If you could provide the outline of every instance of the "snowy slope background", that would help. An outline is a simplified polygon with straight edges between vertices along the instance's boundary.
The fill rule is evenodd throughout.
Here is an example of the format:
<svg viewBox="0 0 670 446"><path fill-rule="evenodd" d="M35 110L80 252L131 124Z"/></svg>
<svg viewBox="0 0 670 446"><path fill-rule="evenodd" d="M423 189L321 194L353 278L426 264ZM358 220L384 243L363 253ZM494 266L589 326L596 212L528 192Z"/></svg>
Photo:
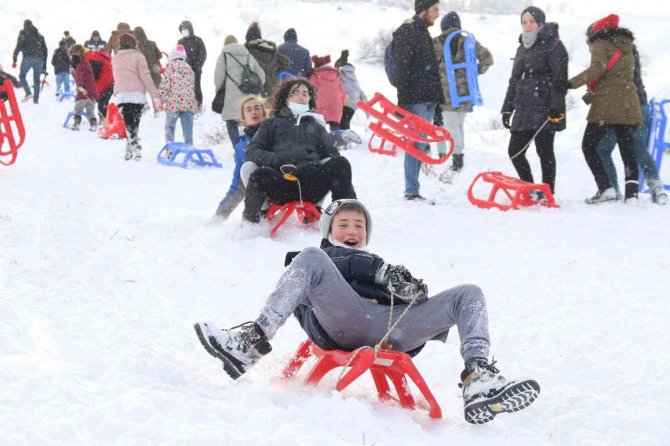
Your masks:
<svg viewBox="0 0 670 446"><path fill-rule="evenodd" d="M287 226L272 240L265 225L251 230L240 227L241 208L224 225L207 225L229 183L234 159L229 141L211 147L225 168L185 170L158 165L154 159L163 144L164 117L144 116L140 128L145 158L139 163L123 161L124 142L102 140L85 130L76 134L60 127L72 105L54 101L53 74L38 106L21 104L28 136L15 165L0 168L0 445L70 444L379 445L660 445L668 443L670 344L668 294L670 274L667 227L670 207L655 206L643 194L638 205L613 204L591 207L582 202L596 190L580 149L587 109L579 99L583 91L569 93L568 129L556 136L558 210L532 209L515 212L484 211L470 205L464 193L475 174L489 169L515 174L506 154L509 135L497 123L520 28L517 10L505 15L461 14L462 23L494 54L495 64L480 80L486 104L466 120L466 168L452 186L421 176L422 193L437 200L435 207L403 202L402 159L372 155L363 145L343 153L353 164L355 190L373 213L372 251L424 278L433 292L462 283L478 283L487 295L493 352L503 373L510 377L529 376L539 380L543 395L530 409L501 417L486 426L469 426L463 419L458 379L462 365L455 331L445 345L433 342L414 360L443 408L444 420L432 421L424 414L377 403L371 379L361 379L342 394L327 394L337 376L329 376L318 389L270 385L305 335L291 319L273 341L274 352L240 380L232 382L199 344L191 326L195 320L212 320L225 327L253 319L283 270L284 252L319 244L318 232ZM280 42L286 28L296 27L300 42L315 54L337 56L346 47L369 96L377 90L396 100L381 66L357 62L360 45L412 15L408 10L361 2L238 1L142 2L123 0L100 5L74 0L65 7L41 0L1 5L0 62L9 70L16 36L25 18L31 18L53 49L65 28L81 43L97 28L105 39L120 20L143 28L164 52L176 45L178 23L188 17L207 45L209 55L202 80L206 105L213 99L213 68L227 33L242 39L250 21L259 20L264 37ZM643 75L650 97L670 98L670 10L656 11L652 1L545 2L548 21L559 21L573 76L589 63L584 30L593 20L615 11L621 14L621 25L634 30L643 63ZM196 142L220 126L219 116L208 112L195 123ZM365 116L356 115L353 128L365 135ZM536 154L529 155L537 180L540 172ZM663 179L670 183L670 160L666 160Z"/></svg>

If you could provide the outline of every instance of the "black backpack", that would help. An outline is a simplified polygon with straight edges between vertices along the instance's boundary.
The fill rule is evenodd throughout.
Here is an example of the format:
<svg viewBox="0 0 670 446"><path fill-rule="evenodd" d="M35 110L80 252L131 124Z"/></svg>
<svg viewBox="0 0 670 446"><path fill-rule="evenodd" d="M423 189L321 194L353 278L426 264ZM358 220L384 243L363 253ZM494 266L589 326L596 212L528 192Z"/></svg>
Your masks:
<svg viewBox="0 0 670 446"><path fill-rule="evenodd" d="M263 90L263 83L262 83L259 75L250 68L249 63L249 57L248 55L246 64L242 64L236 57L231 54L226 54L231 56L242 68L242 75L239 83L234 80L228 73L226 69L226 75L238 88L243 94L260 94Z"/></svg>

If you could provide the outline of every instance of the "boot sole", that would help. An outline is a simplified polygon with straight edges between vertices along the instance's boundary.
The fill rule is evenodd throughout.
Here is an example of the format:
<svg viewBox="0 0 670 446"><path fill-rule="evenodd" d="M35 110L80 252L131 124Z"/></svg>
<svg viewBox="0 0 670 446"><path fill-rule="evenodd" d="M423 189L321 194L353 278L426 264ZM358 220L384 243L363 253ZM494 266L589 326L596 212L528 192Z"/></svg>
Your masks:
<svg viewBox="0 0 670 446"><path fill-rule="evenodd" d="M214 357L222 361L224 371L234 380L238 379L245 371L240 371L233 361L236 359L230 358L224 353L214 348L210 343L208 338L201 329L199 322L193 325L196 333L201 343L207 352Z"/></svg>
<svg viewBox="0 0 670 446"><path fill-rule="evenodd" d="M484 424L494 419L497 414L516 412L526 408L536 400L540 393L540 386L535 380L526 380L521 382L511 384L507 387L501 390L499 394L491 398L473 403L465 407L465 419L468 423L475 424Z"/></svg>

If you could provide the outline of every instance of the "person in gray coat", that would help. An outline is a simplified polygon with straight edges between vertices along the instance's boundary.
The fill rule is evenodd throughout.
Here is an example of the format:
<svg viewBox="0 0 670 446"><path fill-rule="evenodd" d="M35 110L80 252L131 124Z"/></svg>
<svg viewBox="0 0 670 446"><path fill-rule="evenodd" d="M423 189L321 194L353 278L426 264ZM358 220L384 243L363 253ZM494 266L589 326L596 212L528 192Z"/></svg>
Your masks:
<svg viewBox="0 0 670 446"><path fill-rule="evenodd" d="M348 102L343 107L343 112L339 127L343 130L350 129L350 122L355 113L357 107L356 105L358 101L368 102L368 98L362 89L357 79L354 66L348 60L349 50L342 50L340 58L335 63L335 67L339 69L340 73L348 98Z"/></svg>
<svg viewBox="0 0 670 446"><path fill-rule="evenodd" d="M253 72L257 73L263 84L265 81L265 73L263 69L256 60L243 45L239 44L234 36L228 35L224 41L224 46L217 60L214 77L216 91L219 91L225 82L225 94L223 110L221 114L223 119L226 123L227 131L232 145L234 148L239 137L240 101L245 95L238 87L241 79L244 65L248 64Z"/></svg>

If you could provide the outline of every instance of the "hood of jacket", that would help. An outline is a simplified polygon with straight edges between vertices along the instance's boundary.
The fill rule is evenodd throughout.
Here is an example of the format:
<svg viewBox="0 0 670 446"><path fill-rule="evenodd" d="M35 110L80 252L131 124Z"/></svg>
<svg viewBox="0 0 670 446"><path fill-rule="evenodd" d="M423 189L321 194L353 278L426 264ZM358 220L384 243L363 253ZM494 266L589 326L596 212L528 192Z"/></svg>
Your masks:
<svg viewBox="0 0 670 446"><path fill-rule="evenodd" d="M539 31L536 42L540 42L547 43L559 38L559 27L558 23L553 22L549 22L542 25ZM518 40L521 45L522 43L522 38L523 34L520 34Z"/></svg>
<svg viewBox="0 0 670 446"><path fill-rule="evenodd" d="M179 24L179 31L181 32L184 28L188 29L189 33L189 37L196 35L194 33L194 31L193 26L191 22L187 20L184 21Z"/></svg>
<svg viewBox="0 0 670 446"><path fill-rule="evenodd" d="M333 67L327 66L322 66L314 69L312 75L325 80L332 81L336 80L339 77L340 73L338 69Z"/></svg>
<svg viewBox="0 0 670 446"><path fill-rule="evenodd" d="M341 76L344 78L351 80L356 80L355 69L354 65L348 64L344 64L346 65L343 65L339 68Z"/></svg>
<svg viewBox="0 0 670 446"><path fill-rule="evenodd" d="M245 59L244 60L240 59L240 62L244 63L246 61L246 57L249 56L249 52L245 46L241 44L237 43L230 43L226 45L225 44L222 50L222 54L231 54L239 58L238 56L243 57L244 55Z"/></svg>
<svg viewBox="0 0 670 446"><path fill-rule="evenodd" d="M593 34L588 40L589 44L593 43L598 40L610 41L618 48L624 52L629 53L633 51L633 46L634 36L632 32L625 28L609 28L611 29L606 29Z"/></svg>
<svg viewBox="0 0 670 446"><path fill-rule="evenodd" d="M253 51L254 57L260 62L268 62L272 60L276 56L277 50L276 44L274 42L261 39L258 39L245 43L245 46L250 52Z"/></svg>

